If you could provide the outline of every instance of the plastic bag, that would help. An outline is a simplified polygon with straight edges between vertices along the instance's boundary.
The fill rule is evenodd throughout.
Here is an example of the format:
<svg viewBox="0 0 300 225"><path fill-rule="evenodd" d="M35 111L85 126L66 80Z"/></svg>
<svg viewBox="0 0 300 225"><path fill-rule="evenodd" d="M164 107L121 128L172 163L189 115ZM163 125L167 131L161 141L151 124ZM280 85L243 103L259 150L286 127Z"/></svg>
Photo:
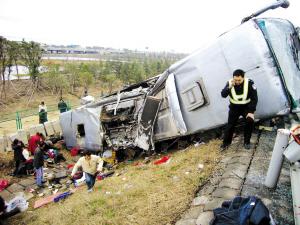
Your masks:
<svg viewBox="0 0 300 225"><path fill-rule="evenodd" d="M83 175L81 178L74 181L74 186L77 187L81 186L81 185L85 184L85 179L86 181L85 174L84 172Z"/></svg>
<svg viewBox="0 0 300 225"><path fill-rule="evenodd" d="M7 206L6 211L9 212L15 209L16 208L17 208L22 212L26 211L28 208L28 203L25 198L21 196L18 196L14 198L8 202Z"/></svg>

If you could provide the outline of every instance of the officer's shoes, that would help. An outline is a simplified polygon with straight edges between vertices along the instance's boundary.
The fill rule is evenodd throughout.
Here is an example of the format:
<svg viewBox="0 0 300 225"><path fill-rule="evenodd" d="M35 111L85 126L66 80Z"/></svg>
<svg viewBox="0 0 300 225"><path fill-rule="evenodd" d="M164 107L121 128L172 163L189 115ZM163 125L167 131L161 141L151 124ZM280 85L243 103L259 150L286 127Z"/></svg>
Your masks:
<svg viewBox="0 0 300 225"><path fill-rule="evenodd" d="M220 152L221 152L227 149L228 149L229 145L228 144L224 144L224 143L220 146L220 150L219 148Z"/></svg>
<svg viewBox="0 0 300 225"><path fill-rule="evenodd" d="M249 144L244 144L244 148L247 150L250 150L251 148L250 142Z"/></svg>

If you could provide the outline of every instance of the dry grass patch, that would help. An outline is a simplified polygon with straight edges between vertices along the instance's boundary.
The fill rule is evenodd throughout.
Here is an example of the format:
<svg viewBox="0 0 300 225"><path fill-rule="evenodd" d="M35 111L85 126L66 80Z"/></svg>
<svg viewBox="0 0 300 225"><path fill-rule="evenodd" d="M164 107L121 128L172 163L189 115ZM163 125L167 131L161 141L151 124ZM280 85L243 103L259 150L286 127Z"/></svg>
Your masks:
<svg viewBox="0 0 300 225"><path fill-rule="evenodd" d="M12 224L54 224L58 225L77 224L145 224L149 225L174 223L180 216L190 205L195 194L200 185L207 180L214 170L220 157L218 150L219 141L212 141L207 144L197 147L191 147L183 151L178 151L170 154L171 160L167 163L159 165L154 165L152 160L150 164L135 165L136 163L121 166L116 172L122 175L109 178L96 183L96 191L92 193L87 193L85 187L74 194L67 199L59 203L53 203L40 209L28 211L15 217L9 221ZM198 169L198 164L204 164L204 169Z"/></svg>
<svg viewBox="0 0 300 225"><path fill-rule="evenodd" d="M13 151L9 151L11 152L0 152L0 179L4 179L8 180L9 184L11 184L20 180L20 178L10 176L9 174L11 174L14 170L15 168L14 155ZM1 196L1 191L0 194Z"/></svg>

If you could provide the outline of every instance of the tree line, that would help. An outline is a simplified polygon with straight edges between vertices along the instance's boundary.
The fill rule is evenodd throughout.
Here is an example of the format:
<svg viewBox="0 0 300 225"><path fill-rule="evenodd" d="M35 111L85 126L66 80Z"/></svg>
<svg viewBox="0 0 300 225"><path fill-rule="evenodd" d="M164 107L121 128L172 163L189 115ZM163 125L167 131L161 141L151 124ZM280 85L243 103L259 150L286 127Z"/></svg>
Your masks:
<svg viewBox="0 0 300 225"><path fill-rule="evenodd" d="M141 60L115 61L105 60L107 61L90 61L86 62L70 61L42 60L43 51L39 43L22 41L21 42L11 41L0 36L0 71L2 88L0 100L6 97L6 91L9 87L11 70L12 66L22 65L28 68L31 84L28 95L32 96L35 91L48 89L54 93L74 93L80 87L84 87L85 91L93 84L99 85L100 89L110 93L115 89L127 85L140 82L150 77L160 74L170 66L174 62L174 58L162 57L156 58L146 57ZM40 71L41 65L44 69L43 73ZM5 77L5 71L7 71L7 77Z"/></svg>
<svg viewBox="0 0 300 225"><path fill-rule="evenodd" d="M160 59L147 59L145 58L143 62L137 61L125 62L113 61L81 62L82 63L74 62L69 62L59 63L51 61L44 62L48 72L41 74L43 82L54 92L59 92L62 90L66 90L69 92L74 93L78 87L83 87L87 90L91 84L97 84L102 90L106 90L109 94L116 88L122 86L140 82L150 77L160 74L170 66L173 62L167 59L162 58Z"/></svg>
<svg viewBox="0 0 300 225"><path fill-rule="evenodd" d="M0 35L0 77L2 86L1 91L0 99L6 98L7 88L9 88L10 80L11 68L18 65L23 65L28 68L30 77L34 85L38 84L39 70L40 65L42 56L42 49L40 46L40 44L32 41L28 42L24 40L20 42L8 40ZM7 75L5 74L7 70Z"/></svg>

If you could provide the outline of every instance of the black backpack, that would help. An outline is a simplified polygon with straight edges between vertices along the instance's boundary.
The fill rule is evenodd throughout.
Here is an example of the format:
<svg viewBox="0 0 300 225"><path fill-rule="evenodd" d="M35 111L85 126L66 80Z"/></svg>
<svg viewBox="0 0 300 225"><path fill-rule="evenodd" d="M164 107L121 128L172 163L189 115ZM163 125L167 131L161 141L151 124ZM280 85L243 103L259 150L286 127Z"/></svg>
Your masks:
<svg viewBox="0 0 300 225"><path fill-rule="evenodd" d="M214 219L210 223L210 225L270 225L270 220L269 211L262 201L258 198L254 196L250 196L245 198L239 196L230 201L224 201L221 208L217 208L213 210L214 215Z"/></svg>

